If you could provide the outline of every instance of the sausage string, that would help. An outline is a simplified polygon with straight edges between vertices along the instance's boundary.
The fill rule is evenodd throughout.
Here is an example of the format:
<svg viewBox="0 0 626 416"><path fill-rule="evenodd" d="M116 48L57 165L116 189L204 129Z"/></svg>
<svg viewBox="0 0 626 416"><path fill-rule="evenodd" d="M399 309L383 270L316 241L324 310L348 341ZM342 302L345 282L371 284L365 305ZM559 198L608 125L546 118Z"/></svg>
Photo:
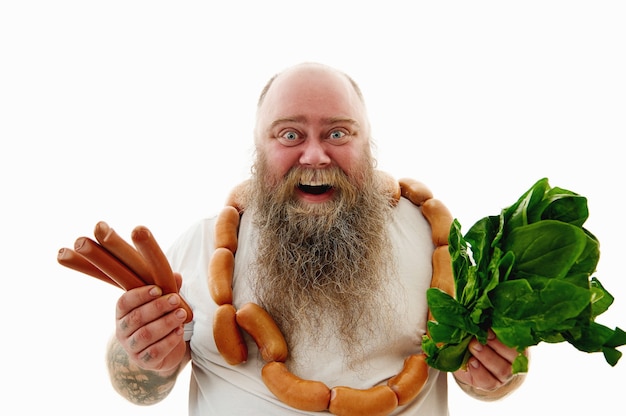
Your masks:
<svg viewBox="0 0 626 416"><path fill-rule="evenodd" d="M279 400L292 407L307 411L328 411L332 414L339 415L367 414L385 416L394 411L397 407L410 402L418 395L428 378L428 367L423 353L410 355L405 361L404 366L399 374L389 379L385 385L380 385L364 390L341 386L330 388L318 381L302 379L287 370L284 364L286 354L273 354L270 350L262 356L265 362L262 372L262 378L266 386ZM390 203L396 205L402 196L422 209L422 213L431 226L432 238L435 248L433 255L433 274L430 287L437 287L454 297L454 286L451 263L447 246L449 230L453 220L449 211L439 200L435 199L429 189L420 182L410 179L395 180L385 173L376 171L384 190L390 194ZM234 262L221 262L217 255L224 247L217 247L210 261L209 270L215 270L222 266L225 270L217 277L208 272L209 291L213 299L220 307L224 305L232 306L232 274L234 270ZM242 350L241 326L238 319L230 319L228 324L234 326L225 331L214 331L214 335L219 352L229 364L236 365L247 360L247 350ZM266 313L271 325L258 324L258 331L247 329L261 350L272 349L265 342L269 337L278 338L278 344L287 345L281 332L269 336L254 332L262 332L263 328L276 326L271 317ZM229 197L225 210L231 210L234 206L241 216L246 205L238 195L245 186L245 182L234 190ZM228 239L236 242L238 227L235 227ZM220 221L226 215L220 215L216 221L216 228L224 228ZM231 339L219 339L228 333ZM231 292L224 295L224 286ZM236 248L230 248L234 258Z"/></svg>

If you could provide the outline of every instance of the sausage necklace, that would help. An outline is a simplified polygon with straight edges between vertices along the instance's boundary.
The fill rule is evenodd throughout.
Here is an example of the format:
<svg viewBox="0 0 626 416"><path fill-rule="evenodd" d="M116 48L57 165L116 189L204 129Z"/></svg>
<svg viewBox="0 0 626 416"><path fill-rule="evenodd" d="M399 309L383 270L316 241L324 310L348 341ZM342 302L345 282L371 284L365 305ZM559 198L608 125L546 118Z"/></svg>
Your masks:
<svg viewBox="0 0 626 416"><path fill-rule="evenodd" d="M209 293L218 306L214 316L213 329L216 346L225 361L231 365L236 365L247 361L247 347L241 331L246 331L254 340L265 363L261 373L265 386L282 402L292 407L306 411L327 411L332 414L343 416L368 414L386 416L397 408L410 402L418 395L428 379L428 367L423 353L417 353L406 357L402 370L383 385L378 385L368 389L358 389L342 386L330 388L320 381L302 379L288 370L285 362L289 352L284 337L271 316L262 308L254 303L247 303L238 310L232 305L232 284L239 220L244 206L238 198L238 187L231 194L225 207L216 218L215 249L209 261L208 276ZM396 205L402 196L420 208L431 227L433 242L435 246L432 259L433 273L430 287L437 287L454 297L454 286L450 256L448 248L448 234L453 218L447 208L438 200L433 198L431 191L421 182L407 178L396 181L384 172L376 172L385 185L385 192L389 192L391 204Z"/></svg>

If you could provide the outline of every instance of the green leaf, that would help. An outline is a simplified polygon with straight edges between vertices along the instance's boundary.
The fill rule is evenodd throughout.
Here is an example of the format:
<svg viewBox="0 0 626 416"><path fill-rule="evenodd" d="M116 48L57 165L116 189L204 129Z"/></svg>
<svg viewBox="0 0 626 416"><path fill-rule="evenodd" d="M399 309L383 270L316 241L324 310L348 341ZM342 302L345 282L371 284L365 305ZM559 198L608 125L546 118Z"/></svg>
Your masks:
<svg viewBox="0 0 626 416"><path fill-rule="evenodd" d="M533 328L539 331L543 331L551 329L557 329L561 330L567 327L568 320L577 317L590 303L590 292L564 281L552 279L535 278L537 279L523 279L504 282L497 286L492 293L492 302L494 306L494 321L496 316L502 316L515 321L528 321L533 323Z"/></svg>
<svg viewBox="0 0 626 416"><path fill-rule="evenodd" d="M570 191L555 187L546 192L542 205L546 205L537 213L541 216L538 218L533 218L533 222L541 220L552 219L567 223L581 227L588 218L589 213L586 198Z"/></svg>
<svg viewBox="0 0 626 416"><path fill-rule="evenodd" d="M617 328L613 330L605 326L595 322L591 322L586 326L582 326L579 331L572 333L565 333L564 336L568 342L581 351L588 352L599 352L606 348L614 348L626 344L626 336L621 329Z"/></svg>
<svg viewBox="0 0 626 416"><path fill-rule="evenodd" d="M429 321L427 324L428 331L430 336L435 343L445 342L446 343L459 343L467 334L467 332L457 327L452 326L444 324L434 321Z"/></svg>
<svg viewBox="0 0 626 416"><path fill-rule="evenodd" d="M616 327L613 332L612 336L609 339L605 344L606 346L615 347L626 345L626 332L621 329Z"/></svg>
<svg viewBox="0 0 626 416"><path fill-rule="evenodd" d="M509 280L509 275L510 277L515 263L515 256L513 252L507 251L499 260L497 266L498 274L499 276L497 280L500 281L504 281ZM498 283L496 282L494 285ZM490 289L489 287L486 289Z"/></svg>
<svg viewBox="0 0 626 416"><path fill-rule="evenodd" d="M469 316L469 311L452 297L441 289L435 288L429 288L426 293L428 303L432 316L438 323L462 329L468 332L473 333L479 331L479 328L470 321Z"/></svg>
<svg viewBox="0 0 626 416"><path fill-rule="evenodd" d="M528 371L528 358L525 354L521 353L519 353L512 363L512 373L514 374L523 373L527 373Z"/></svg>
<svg viewBox="0 0 626 416"><path fill-rule="evenodd" d="M490 216L480 220L471 227L465 235L465 239L471 247L473 259L479 271L486 271L490 262L492 254L492 248L491 243L496 236L499 230L500 219L499 216Z"/></svg>
<svg viewBox="0 0 626 416"><path fill-rule="evenodd" d="M522 278L528 276L542 276L554 278L564 278L585 248L587 240L586 234L579 228L569 224L551 220L547 220L513 229L505 243L504 251L513 251L515 258L514 272L517 278Z"/></svg>
<svg viewBox="0 0 626 416"><path fill-rule="evenodd" d="M590 282L591 298L591 303L592 307L591 318L593 319L606 311L614 301L614 297L602 286L600 282L597 278L593 277Z"/></svg>
<svg viewBox="0 0 626 416"><path fill-rule="evenodd" d="M536 206L542 201L544 196L550 188L547 177L539 180L512 205L502 211L503 222L505 223L504 231L507 235L512 229L529 224L528 217L528 210L536 209Z"/></svg>
<svg viewBox="0 0 626 416"><path fill-rule="evenodd" d="M586 237L586 243L583 251L576 259L568 271L567 275L564 278L582 287L587 288L589 287L589 276L595 272L600 257L599 244L596 238L584 230Z"/></svg>
<svg viewBox="0 0 626 416"><path fill-rule="evenodd" d="M603 347L602 349L605 359L611 366L615 366L623 354L618 350L614 348L608 347Z"/></svg>
<svg viewBox="0 0 626 416"><path fill-rule="evenodd" d="M451 372L455 371L464 366L469 358L470 354L468 350L468 345L472 338L473 337L468 335L459 343L449 343L439 347L435 345L426 337L423 342L422 346L426 357L426 361L428 365L441 371Z"/></svg>
<svg viewBox="0 0 626 416"><path fill-rule="evenodd" d="M510 319L503 315L494 317L493 324L491 328L496 335L497 339L510 348L525 347L537 344L536 343L533 333L533 323L528 321L523 321Z"/></svg>
<svg viewBox="0 0 626 416"><path fill-rule="evenodd" d="M465 291L468 284L473 286L474 282L469 280L473 277L469 275L469 270L472 265L472 260L471 256L467 251L467 246L466 242L463 238L459 222L455 219L450 229L449 242L449 250L451 257L453 275L455 282L456 296L463 304L467 304L462 300L462 293ZM472 293L474 289L469 289L470 293Z"/></svg>

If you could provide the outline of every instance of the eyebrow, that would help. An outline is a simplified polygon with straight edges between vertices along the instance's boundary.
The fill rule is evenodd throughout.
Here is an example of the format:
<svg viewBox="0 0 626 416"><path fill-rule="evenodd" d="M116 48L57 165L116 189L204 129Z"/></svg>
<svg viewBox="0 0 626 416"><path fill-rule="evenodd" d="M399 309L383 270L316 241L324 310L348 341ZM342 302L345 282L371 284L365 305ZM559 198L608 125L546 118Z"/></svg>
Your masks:
<svg viewBox="0 0 626 416"><path fill-rule="evenodd" d="M360 126L358 122L352 118L344 117L331 117L322 119L322 123L327 125L331 125L345 123L358 127ZM297 116L280 118L276 120L271 123L270 128L272 128L278 125L286 123L298 123L305 124L307 121L307 117L303 115Z"/></svg>

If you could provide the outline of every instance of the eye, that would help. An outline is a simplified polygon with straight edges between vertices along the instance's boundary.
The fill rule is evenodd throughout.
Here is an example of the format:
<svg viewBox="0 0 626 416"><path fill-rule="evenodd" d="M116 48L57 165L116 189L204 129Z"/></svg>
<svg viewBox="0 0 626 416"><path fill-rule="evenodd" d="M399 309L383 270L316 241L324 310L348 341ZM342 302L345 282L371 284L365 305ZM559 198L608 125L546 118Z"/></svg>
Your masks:
<svg viewBox="0 0 626 416"><path fill-rule="evenodd" d="M289 142L291 142L296 141L299 137L298 133L297 133L294 131L287 131L281 135L281 138L286 141Z"/></svg>
<svg viewBox="0 0 626 416"><path fill-rule="evenodd" d="M353 137L350 131L346 131L346 130L342 128L340 129L336 129L330 131L327 137L328 143L335 145L342 145L348 143L351 139Z"/></svg>
<svg viewBox="0 0 626 416"><path fill-rule="evenodd" d="M338 140L343 139L346 135L346 133L340 130L335 130L331 132L329 137L333 140Z"/></svg>
<svg viewBox="0 0 626 416"><path fill-rule="evenodd" d="M296 130L290 129L284 129L277 133L276 137L279 142L284 146L295 146L299 144L303 141L305 137L301 133Z"/></svg>

